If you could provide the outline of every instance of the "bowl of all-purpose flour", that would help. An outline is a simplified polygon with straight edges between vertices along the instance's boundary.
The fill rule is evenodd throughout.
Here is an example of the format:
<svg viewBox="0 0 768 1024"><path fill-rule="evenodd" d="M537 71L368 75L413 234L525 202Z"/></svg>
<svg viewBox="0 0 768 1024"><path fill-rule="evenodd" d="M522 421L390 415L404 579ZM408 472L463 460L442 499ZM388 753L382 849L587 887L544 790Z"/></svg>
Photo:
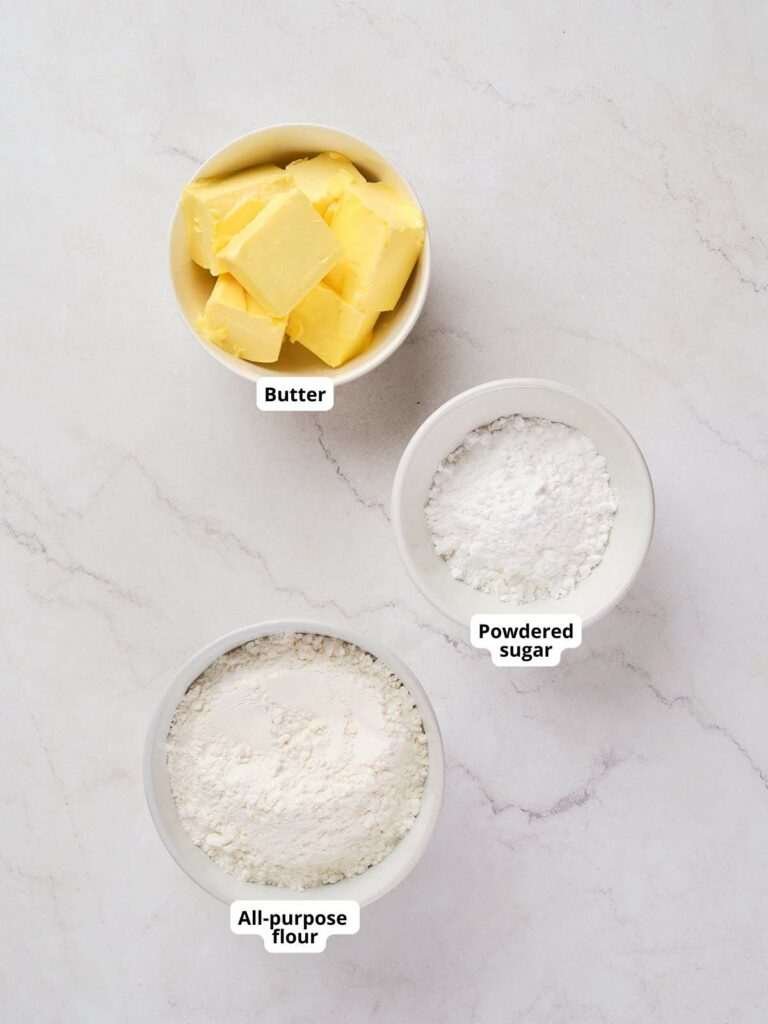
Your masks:
<svg viewBox="0 0 768 1024"><path fill-rule="evenodd" d="M586 626L608 612L626 593L638 572L650 544L654 519L654 498L650 476L640 450L624 426L605 408L563 385L531 378L494 381L460 394L438 409L419 429L404 452L395 477L392 501L392 521L401 557L414 582L439 610L466 628L474 613L530 612L579 614Z"/></svg>
<svg viewBox="0 0 768 1024"><path fill-rule="evenodd" d="M285 898L353 899L364 905L386 893L408 874L427 847L442 801L444 767L440 733L430 702L412 672L389 652L350 633L315 622L282 621L265 623L236 631L207 646L181 669L162 701L149 732L145 756L145 785L152 818L169 852L192 879L221 900Z"/></svg>

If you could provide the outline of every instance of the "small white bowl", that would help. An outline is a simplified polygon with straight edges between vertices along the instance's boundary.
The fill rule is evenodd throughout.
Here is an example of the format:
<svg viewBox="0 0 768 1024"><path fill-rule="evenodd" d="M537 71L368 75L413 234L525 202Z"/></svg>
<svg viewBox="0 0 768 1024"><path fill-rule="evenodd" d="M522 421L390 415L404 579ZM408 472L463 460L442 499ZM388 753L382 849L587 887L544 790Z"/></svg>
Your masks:
<svg viewBox="0 0 768 1024"><path fill-rule="evenodd" d="M642 564L650 544L654 521L654 497L651 479L642 454L628 431L608 410L566 386L550 381L520 378L490 382L461 393L436 410L417 431L406 448L396 472L392 497L392 520L400 555L413 581L432 604L459 625L468 628L473 613L564 613L580 615L584 626L593 623L613 608L628 591ZM437 465L474 429L512 413L564 422L586 434L605 458L611 481L618 494L618 507L608 545L599 566L566 597L514 605L474 589L451 576L447 563L435 552L424 510Z"/></svg>
<svg viewBox="0 0 768 1024"><path fill-rule="evenodd" d="M363 376L388 358L402 343L414 327L425 302L430 276L430 245L428 229L422 252L396 308L380 316L374 329L372 341L363 352L339 368L328 367L300 344L284 343L279 361L274 364L254 364L230 355L201 336L195 326L212 290L213 280L208 272L193 262L190 256L183 216L177 204L170 232L170 270L173 287L182 317L196 340L221 364L243 377L255 381L260 377L290 375L332 377L337 385ZM294 159L327 151L338 152L345 156L371 181L383 181L408 196L421 208L418 198L409 183L389 161L365 142L334 127L308 124L281 124L257 130L232 141L206 160L191 180L228 174L263 163L273 163L283 166Z"/></svg>
<svg viewBox="0 0 768 1024"><path fill-rule="evenodd" d="M352 630L340 629L318 621L276 620L247 626L230 633L209 644L183 665L162 698L147 735L144 758L144 786L150 813L162 841L173 858L191 879L210 894L227 903L237 900L301 899L350 899L366 905L381 897L401 882L415 866L425 851L439 815L444 790L444 756L441 735L435 714L426 692L408 667L378 642L372 643ZM309 633L331 636L356 645L379 659L397 675L413 697L422 719L428 746L428 773L419 814L412 828L384 859L361 874L335 883L298 892L281 887L249 883L229 875L194 844L182 824L172 795L167 767L166 741L171 722L180 699L197 677L221 655L254 639L280 633Z"/></svg>

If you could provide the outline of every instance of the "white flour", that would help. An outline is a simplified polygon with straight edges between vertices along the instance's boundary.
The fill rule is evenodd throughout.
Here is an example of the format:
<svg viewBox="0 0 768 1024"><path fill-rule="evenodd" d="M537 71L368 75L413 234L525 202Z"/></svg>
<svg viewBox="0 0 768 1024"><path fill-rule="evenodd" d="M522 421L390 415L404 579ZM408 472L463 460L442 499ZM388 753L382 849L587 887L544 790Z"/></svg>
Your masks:
<svg viewBox="0 0 768 1024"><path fill-rule="evenodd" d="M179 703L168 735L167 759L172 791L181 819L193 842L226 871L247 881L304 889L358 874L382 859L409 830L418 814L427 772L427 746L420 715L407 688L383 664L356 646L314 634L285 634L253 641L219 658L193 684Z"/></svg>
<svg viewBox="0 0 768 1024"><path fill-rule="evenodd" d="M435 549L447 562L452 575L476 589L515 605L542 599L564 597L600 563L610 535L617 504L604 459L585 435L561 422L518 416L505 417L475 430L437 467L425 510Z"/></svg>

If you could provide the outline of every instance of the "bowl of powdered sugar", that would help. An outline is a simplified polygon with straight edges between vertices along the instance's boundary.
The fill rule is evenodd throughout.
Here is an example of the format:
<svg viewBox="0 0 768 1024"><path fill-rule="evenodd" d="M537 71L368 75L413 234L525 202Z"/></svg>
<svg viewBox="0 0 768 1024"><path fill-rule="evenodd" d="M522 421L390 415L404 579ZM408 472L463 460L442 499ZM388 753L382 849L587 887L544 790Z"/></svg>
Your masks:
<svg viewBox="0 0 768 1024"><path fill-rule="evenodd" d="M434 829L442 798L444 766L440 733L430 701L410 670L380 645L364 642L350 632L311 622L282 621L250 626L225 636L202 650L180 670L163 700L149 731L145 759L145 787L152 817L165 846L188 875L210 893L228 903L237 899L334 898L370 903L398 884L418 862Z"/></svg>
<svg viewBox="0 0 768 1024"><path fill-rule="evenodd" d="M513 379L488 383L458 395L432 414L412 438L397 469L392 498L393 526L402 559L413 580L435 607L466 628L473 614L515 612L579 614L587 626L612 609L632 585L651 542L655 503L650 476L641 452L626 428L607 410L566 386L543 380Z"/></svg>

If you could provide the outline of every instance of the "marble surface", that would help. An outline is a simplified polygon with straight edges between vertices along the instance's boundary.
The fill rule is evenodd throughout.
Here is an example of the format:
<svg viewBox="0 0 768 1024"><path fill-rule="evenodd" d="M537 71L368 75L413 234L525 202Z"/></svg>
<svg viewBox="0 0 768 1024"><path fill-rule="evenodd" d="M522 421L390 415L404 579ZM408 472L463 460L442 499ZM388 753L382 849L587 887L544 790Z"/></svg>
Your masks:
<svg viewBox="0 0 768 1024"><path fill-rule="evenodd" d="M768 690L766 686L766 313L768 309L767 7L760 2L522 3L258 3L52 4L14 9L3 42L5 183L0 487L2 492L0 656L3 915L0 1002L4 1021L76 1022L419 1021L543 1024L762 1024L768 1014ZM333 939L323 957L278 958L228 933L227 912L178 871L156 837L144 803L140 765L144 733L161 691L181 661L222 631L279 614L349 623L395 647L429 688L443 729L449 766L445 807L427 856L401 888L365 911L359 937ZM176 314L166 273L166 227L180 184L227 139L263 124L294 120L330 122L371 140L412 179L432 223L434 282L421 323L397 355L369 377L343 388L330 415L258 414L251 385L220 368L191 340ZM659 501L657 531L647 563L629 597L553 670L497 670L419 597L398 561L387 514L395 463L413 431L438 404L471 385L507 375L553 377L599 398L625 421L648 457Z"/></svg>

